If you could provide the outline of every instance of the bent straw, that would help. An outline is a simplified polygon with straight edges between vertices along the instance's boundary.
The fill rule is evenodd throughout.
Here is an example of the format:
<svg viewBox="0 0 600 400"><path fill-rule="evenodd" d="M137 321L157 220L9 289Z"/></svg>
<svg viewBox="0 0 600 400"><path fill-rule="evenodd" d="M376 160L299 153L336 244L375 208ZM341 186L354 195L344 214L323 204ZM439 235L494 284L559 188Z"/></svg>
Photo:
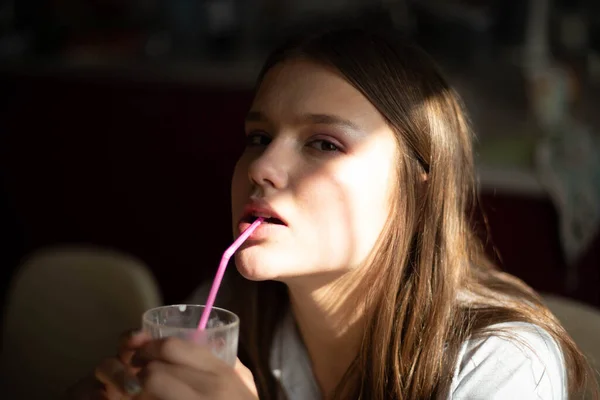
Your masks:
<svg viewBox="0 0 600 400"><path fill-rule="evenodd" d="M223 277L230 258L243 243L255 230L263 222L263 218L260 217L250 225L233 243L230 247L225 250L220 263L215 277L202 315L198 326L198 330L204 330L208 322L209 316L212 308Z"/></svg>

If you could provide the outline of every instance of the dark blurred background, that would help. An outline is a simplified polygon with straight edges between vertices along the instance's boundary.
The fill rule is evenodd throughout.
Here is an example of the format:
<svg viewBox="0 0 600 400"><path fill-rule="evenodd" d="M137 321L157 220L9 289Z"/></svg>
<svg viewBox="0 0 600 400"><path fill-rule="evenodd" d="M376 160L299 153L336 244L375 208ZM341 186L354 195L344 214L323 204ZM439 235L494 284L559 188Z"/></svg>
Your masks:
<svg viewBox="0 0 600 400"><path fill-rule="evenodd" d="M476 151L482 206L488 218L487 247L502 267L541 291L562 294L600 307L600 259L598 230L587 228L587 242L567 255L561 225L571 206L558 201L536 161L536 148L553 127L534 110L559 104L551 115L569 114L569 123L556 122L569 139L569 124L585 127L595 141L600 134L600 2L593 0L416 0L412 1L322 0L0 0L0 264L2 272L0 295L5 298L9 281L26 255L42 247L66 243L86 243L119 249L143 259L157 279L167 303L183 301L201 280L211 276L230 240L229 183L233 165L242 147L242 119L251 101L254 79L267 52L286 35L345 22L390 27L409 35L431 53L465 100L477 135ZM539 83L548 65L563 72L564 91L537 90L555 86L552 76ZM595 191L600 181L584 176L582 185ZM533 20L536 13L544 16L542 24ZM547 4L548 12L531 12ZM593 167L597 154L588 160Z"/></svg>
<svg viewBox="0 0 600 400"><path fill-rule="evenodd" d="M243 146L243 118L251 102L254 80L267 52L287 35L347 23L386 27L409 36L430 52L466 103L477 138L475 148L482 211L474 220L489 253L504 270L514 274L542 293L561 296L580 302L562 313L553 308L587 354L600 354L597 340L600 318L580 313L581 304L600 308L600 6L599 0L181 0L0 0L0 300L5 317L2 376L17 394L5 398L49 398L95 366L99 358L112 354L118 331L138 324L141 311L158 303L157 297L145 297L147 301L133 304L135 296L151 291L151 283L141 278L132 280L132 289L119 289L113 272L118 263L95 264L78 258L38 258L37 269L21 268L36 250L76 245L110 249L136 257L151 273L165 303L183 302L202 280L211 278L231 237L229 186L234 163ZM35 271L16 286L14 278L24 270ZM102 276L103 267L108 273L89 287L90 276Z"/></svg>

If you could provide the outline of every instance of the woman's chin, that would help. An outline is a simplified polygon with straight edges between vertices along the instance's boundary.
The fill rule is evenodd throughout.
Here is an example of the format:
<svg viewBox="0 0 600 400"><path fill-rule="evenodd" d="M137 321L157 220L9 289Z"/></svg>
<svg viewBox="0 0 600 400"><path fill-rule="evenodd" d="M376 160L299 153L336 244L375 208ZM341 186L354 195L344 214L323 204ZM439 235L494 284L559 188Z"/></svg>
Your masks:
<svg viewBox="0 0 600 400"><path fill-rule="evenodd" d="M272 269L267 266L264 262L260 262L256 257L247 257L246 255L237 253L235 257L235 264L238 271L243 277L249 280L253 281L257 281L272 280L276 278L276 274L273 273Z"/></svg>
<svg viewBox="0 0 600 400"><path fill-rule="evenodd" d="M263 277L263 276L256 273L250 272L244 269L237 268L238 272L246 279L252 281L257 281L255 282L268 280L268 278Z"/></svg>

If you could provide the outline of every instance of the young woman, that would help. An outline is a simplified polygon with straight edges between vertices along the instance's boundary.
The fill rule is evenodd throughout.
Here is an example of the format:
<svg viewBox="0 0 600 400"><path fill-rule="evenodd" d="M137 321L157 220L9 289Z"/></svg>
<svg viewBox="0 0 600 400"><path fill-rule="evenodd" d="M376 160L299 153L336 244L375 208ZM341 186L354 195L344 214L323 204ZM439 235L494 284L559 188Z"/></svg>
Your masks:
<svg viewBox="0 0 600 400"><path fill-rule="evenodd" d="M105 398L178 399L447 399L562 399L580 394L593 374L576 345L534 292L521 281L494 268L471 229L469 212L474 205L475 191L471 133L459 99L427 55L409 42L359 29L340 29L289 43L271 55L263 68L245 126L247 146L237 165L232 184L232 212L236 236L258 216L269 218L235 255L236 271L231 272L220 304L237 313L241 319L239 366L231 369L195 344L173 339L152 341L140 334L126 338L119 359L109 359L96 370Z"/></svg>

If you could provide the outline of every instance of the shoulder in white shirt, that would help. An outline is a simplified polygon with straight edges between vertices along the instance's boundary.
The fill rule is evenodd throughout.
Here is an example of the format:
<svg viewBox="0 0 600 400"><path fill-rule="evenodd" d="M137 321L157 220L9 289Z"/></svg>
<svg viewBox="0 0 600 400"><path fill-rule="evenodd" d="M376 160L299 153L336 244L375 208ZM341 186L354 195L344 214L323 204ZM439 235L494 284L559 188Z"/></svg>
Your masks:
<svg viewBox="0 0 600 400"><path fill-rule="evenodd" d="M509 335L501 334L493 334L485 338L469 340L463 345L459 354L456 371L451 387L451 399L492 399L532 399L555 400L567 398L566 374L562 352L559 346L546 331L532 324L519 322L497 324L493 327L501 329Z"/></svg>

